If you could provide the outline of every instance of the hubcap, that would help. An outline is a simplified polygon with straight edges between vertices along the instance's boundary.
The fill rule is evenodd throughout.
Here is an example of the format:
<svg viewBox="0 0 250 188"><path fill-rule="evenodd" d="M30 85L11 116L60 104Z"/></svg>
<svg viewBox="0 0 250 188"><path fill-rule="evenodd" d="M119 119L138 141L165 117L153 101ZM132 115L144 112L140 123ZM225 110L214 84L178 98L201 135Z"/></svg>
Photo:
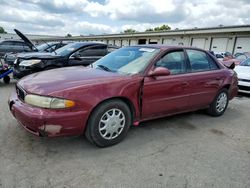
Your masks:
<svg viewBox="0 0 250 188"><path fill-rule="evenodd" d="M114 108L115 109L111 109L104 113L99 122L99 132L101 136L105 139L110 140L115 138L120 135L125 125L125 116L123 112L121 110Z"/></svg>
<svg viewBox="0 0 250 188"><path fill-rule="evenodd" d="M227 95L224 93L222 93L218 96L216 104L216 109L219 113L223 111L225 109L227 102Z"/></svg>

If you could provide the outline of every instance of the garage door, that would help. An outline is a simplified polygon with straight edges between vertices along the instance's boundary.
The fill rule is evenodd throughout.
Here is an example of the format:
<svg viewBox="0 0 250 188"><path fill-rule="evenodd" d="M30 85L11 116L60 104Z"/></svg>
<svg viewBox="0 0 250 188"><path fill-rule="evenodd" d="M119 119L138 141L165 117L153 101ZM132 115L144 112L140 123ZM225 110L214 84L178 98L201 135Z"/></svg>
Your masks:
<svg viewBox="0 0 250 188"><path fill-rule="evenodd" d="M137 45L137 40L135 40L131 39L130 41L130 45Z"/></svg>
<svg viewBox="0 0 250 188"><path fill-rule="evenodd" d="M115 45L120 47L121 45L121 40L115 40Z"/></svg>
<svg viewBox="0 0 250 188"><path fill-rule="evenodd" d="M204 49L205 47L206 42L205 38L192 38L192 42L191 46Z"/></svg>
<svg viewBox="0 0 250 188"><path fill-rule="evenodd" d="M211 49L212 51L217 52L226 52L228 43L228 38L213 38L212 40Z"/></svg>
<svg viewBox="0 0 250 188"><path fill-rule="evenodd" d="M123 39L122 42L122 46L129 46L129 40L127 40Z"/></svg>
<svg viewBox="0 0 250 188"><path fill-rule="evenodd" d="M164 44L171 45L172 43L172 39L166 38L164 38L163 43Z"/></svg>
<svg viewBox="0 0 250 188"><path fill-rule="evenodd" d="M241 52L250 52L250 37L241 37L236 39L236 43L234 51L234 53Z"/></svg>

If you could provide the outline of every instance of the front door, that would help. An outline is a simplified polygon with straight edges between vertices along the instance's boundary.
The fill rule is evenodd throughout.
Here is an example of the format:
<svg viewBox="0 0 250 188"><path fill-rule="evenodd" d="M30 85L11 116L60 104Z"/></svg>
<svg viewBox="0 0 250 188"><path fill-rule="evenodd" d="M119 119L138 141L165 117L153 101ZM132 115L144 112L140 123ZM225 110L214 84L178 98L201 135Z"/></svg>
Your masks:
<svg viewBox="0 0 250 188"><path fill-rule="evenodd" d="M81 49L75 52L69 59L69 65L72 66L81 65L86 66L92 63L93 63L104 56L107 52L107 46L105 45L98 45L96 46L90 47Z"/></svg>
<svg viewBox="0 0 250 188"><path fill-rule="evenodd" d="M164 67L169 69L171 74L167 76L147 77L144 80L143 92L142 105L142 119L148 119L156 117L159 117L164 115L171 114L183 111L187 108L189 93L189 85L187 81L188 74L187 73L187 64L183 49L178 51L172 51L165 54L154 66L157 67Z"/></svg>

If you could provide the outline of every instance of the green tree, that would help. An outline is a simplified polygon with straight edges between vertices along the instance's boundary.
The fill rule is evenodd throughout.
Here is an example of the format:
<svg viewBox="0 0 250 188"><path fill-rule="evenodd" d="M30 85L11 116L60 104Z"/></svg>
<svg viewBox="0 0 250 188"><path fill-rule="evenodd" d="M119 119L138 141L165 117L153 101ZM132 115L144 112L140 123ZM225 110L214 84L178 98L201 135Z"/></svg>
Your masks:
<svg viewBox="0 0 250 188"><path fill-rule="evenodd" d="M147 29L145 32L156 31L164 31L171 30L171 27L167 25L164 24L164 25L158 27L152 28Z"/></svg>
<svg viewBox="0 0 250 188"><path fill-rule="evenodd" d="M66 36L67 37L72 37L72 35L68 33Z"/></svg>
<svg viewBox="0 0 250 188"><path fill-rule="evenodd" d="M146 29L145 32L151 32L155 30L151 28L150 28L148 29Z"/></svg>
<svg viewBox="0 0 250 188"><path fill-rule="evenodd" d="M0 33L3 34L7 33L4 29L4 28L0 26Z"/></svg>
<svg viewBox="0 0 250 188"><path fill-rule="evenodd" d="M127 29L122 32L124 33L133 33L138 32L136 30L132 29Z"/></svg>

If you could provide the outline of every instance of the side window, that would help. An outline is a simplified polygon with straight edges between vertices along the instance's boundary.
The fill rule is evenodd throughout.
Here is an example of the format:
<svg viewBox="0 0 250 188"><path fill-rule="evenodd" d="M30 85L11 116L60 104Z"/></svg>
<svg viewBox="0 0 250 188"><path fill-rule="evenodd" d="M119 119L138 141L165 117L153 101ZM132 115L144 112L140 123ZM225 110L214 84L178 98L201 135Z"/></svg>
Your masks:
<svg viewBox="0 0 250 188"><path fill-rule="evenodd" d="M241 63L241 65L248 66L250 66L250 58L246 60Z"/></svg>
<svg viewBox="0 0 250 188"><path fill-rule="evenodd" d="M20 42L16 42L14 45L16 46L23 47L24 43Z"/></svg>
<svg viewBox="0 0 250 188"><path fill-rule="evenodd" d="M173 74L180 74L185 73L187 68L185 60L184 53L183 51L174 51L176 52L171 52L162 57L156 64L156 67L163 67L168 68L172 75Z"/></svg>
<svg viewBox="0 0 250 188"><path fill-rule="evenodd" d="M78 52L81 58L82 57L97 56L102 56L106 55L107 47L105 46L94 46L96 47L92 47L87 49L78 50L80 51Z"/></svg>
<svg viewBox="0 0 250 188"><path fill-rule="evenodd" d="M216 64L205 52L194 50L187 50L187 54L190 62L192 72L208 71L209 70L214 69L218 69L217 65Z"/></svg>
<svg viewBox="0 0 250 188"><path fill-rule="evenodd" d="M10 41L3 41L3 43L1 44L6 45L12 45L12 42Z"/></svg>

